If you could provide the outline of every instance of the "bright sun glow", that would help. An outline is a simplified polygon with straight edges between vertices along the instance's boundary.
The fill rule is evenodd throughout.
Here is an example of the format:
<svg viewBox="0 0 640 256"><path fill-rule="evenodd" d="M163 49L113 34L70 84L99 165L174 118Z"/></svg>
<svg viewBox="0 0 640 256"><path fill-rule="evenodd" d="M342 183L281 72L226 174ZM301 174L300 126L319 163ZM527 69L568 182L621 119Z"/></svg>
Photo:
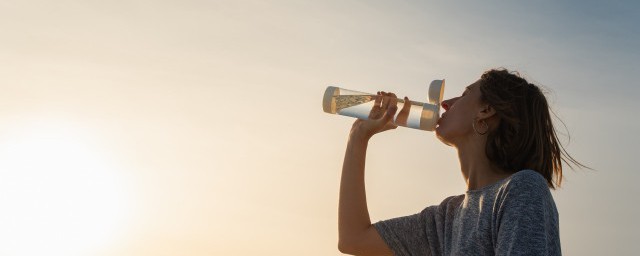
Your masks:
<svg viewBox="0 0 640 256"><path fill-rule="evenodd" d="M121 173L99 152L100 148L92 145L92 136L75 125L49 120L39 120L13 126L7 133L5 128L0 137L0 255L86 255L111 244L125 226L128 217L126 195Z"/></svg>

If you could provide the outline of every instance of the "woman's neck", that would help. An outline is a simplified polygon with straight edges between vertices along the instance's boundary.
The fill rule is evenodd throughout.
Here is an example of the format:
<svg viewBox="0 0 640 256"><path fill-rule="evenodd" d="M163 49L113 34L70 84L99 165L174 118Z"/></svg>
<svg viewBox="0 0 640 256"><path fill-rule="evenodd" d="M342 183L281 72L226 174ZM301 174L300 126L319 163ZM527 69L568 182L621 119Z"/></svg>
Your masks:
<svg viewBox="0 0 640 256"><path fill-rule="evenodd" d="M467 185L467 190L476 190L492 184L505 178L510 176L510 174L494 166L487 157L485 153L484 143L470 143L465 147L457 147L461 170L464 179Z"/></svg>

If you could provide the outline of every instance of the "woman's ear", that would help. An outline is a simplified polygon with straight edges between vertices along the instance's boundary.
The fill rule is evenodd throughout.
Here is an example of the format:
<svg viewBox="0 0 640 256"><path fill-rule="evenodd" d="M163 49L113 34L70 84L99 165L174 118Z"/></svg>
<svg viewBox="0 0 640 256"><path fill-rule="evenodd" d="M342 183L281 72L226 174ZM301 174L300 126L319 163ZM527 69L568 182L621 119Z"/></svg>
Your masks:
<svg viewBox="0 0 640 256"><path fill-rule="evenodd" d="M490 105L488 104L484 104L483 106L482 104L482 109L479 111L477 115L478 119L486 119L491 117L495 115L496 113L495 109Z"/></svg>

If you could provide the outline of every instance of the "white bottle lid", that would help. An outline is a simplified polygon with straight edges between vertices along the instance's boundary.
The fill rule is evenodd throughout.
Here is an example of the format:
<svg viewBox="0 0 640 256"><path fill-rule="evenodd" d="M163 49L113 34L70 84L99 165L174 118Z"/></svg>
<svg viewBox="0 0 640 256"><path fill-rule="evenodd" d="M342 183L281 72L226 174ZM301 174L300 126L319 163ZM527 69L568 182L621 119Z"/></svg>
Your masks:
<svg viewBox="0 0 640 256"><path fill-rule="evenodd" d="M442 80L433 80L430 85L428 95L429 103L434 104L439 106L439 105L443 98L443 96L445 85L445 81L444 79Z"/></svg>
<svg viewBox="0 0 640 256"><path fill-rule="evenodd" d="M428 99L429 103L425 103L421 114L420 125L420 129L424 130L431 131L435 130L435 127L439 118L440 102L442 101L444 90L445 84L445 80L433 80L430 85L428 95Z"/></svg>

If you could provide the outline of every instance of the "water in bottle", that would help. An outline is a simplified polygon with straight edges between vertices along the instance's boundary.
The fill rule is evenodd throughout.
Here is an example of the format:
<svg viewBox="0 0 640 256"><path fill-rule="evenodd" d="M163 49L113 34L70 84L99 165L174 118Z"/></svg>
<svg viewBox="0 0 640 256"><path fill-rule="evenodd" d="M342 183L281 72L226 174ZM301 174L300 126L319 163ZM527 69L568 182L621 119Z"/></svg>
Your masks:
<svg viewBox="0 0 640 256"><path fill-rule="evenodd" d="M369 118L369 115L374 105L377 95L350 90L337 87L329 86L325 91L323 102L323 109L325 113L336 114L353 117L365 120ZM424 103L415 101L410 101L410 108L406 124L402 123L396 123L396 124L412 128L430 131L434 131L439 115L440 103L442 100L444 89L444 80L435 80L431 82L429 89L428 103ZM404 104L404 99L398 99L398 109L393 119L395 122Z"/></svg>

